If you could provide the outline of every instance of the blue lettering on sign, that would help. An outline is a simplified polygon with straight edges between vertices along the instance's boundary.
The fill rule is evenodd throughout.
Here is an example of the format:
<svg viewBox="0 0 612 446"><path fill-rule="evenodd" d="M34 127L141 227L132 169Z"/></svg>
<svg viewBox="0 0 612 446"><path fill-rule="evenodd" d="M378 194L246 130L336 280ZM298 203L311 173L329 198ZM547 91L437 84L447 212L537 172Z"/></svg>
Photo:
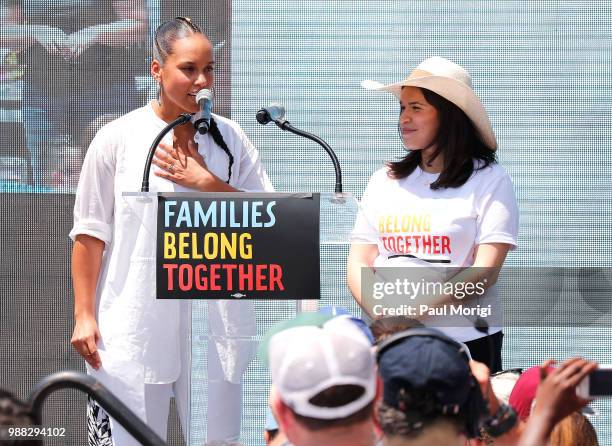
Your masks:
<svg viewBox="0 0 612 446"><path fill-rule="evenodd" d="M237 217L235 201L211 201L206 208L200 201L182 201L177 212L176 206L180 203L176 200L165 200L164 205L164 219L165 227L171 227L171 218L176 217L173 227L196 228L200 227L219 228L252 228L271 227L276 224L276 218L273 209L277 201L271 201L266 204L265 212L262 211L264 201L244 201L242 207L242 220ZM268 221L264 222L265 216L269 217Z"/></svg>
<svg viewBox="0 0 612 446"><path fill-rule="evenodd" d="M177 203L176 200L168 200L164 202L164 206L165 226L166 228L170 227L170 217L175 215L174 211L170 208L176 206Z"/></svg>

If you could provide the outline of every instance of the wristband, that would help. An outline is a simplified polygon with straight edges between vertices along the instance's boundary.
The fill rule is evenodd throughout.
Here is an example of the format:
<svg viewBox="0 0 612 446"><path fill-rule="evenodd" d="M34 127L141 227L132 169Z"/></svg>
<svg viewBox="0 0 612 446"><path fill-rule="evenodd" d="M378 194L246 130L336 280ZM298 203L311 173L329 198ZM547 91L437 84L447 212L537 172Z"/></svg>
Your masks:
<svg viewBox="0 0 612 446"><path fill-rule="evenodd" d="M514 409L508 404L501 403L496 413L485 420L482 426L486 433L495 438L496 438L508 432L516 425L518 417Z"/></svg>

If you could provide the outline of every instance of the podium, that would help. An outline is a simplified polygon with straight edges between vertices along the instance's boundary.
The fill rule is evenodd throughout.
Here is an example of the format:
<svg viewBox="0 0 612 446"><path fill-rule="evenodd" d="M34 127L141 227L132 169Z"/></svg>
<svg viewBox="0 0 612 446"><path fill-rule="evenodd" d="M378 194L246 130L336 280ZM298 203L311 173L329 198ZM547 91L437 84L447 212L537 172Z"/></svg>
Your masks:
<svg viewBox="0 0 612 446"><path fill-rule="evenodd" d="M357 202L351 194L319 193L269 194L268 193L217 193L187 194L192 198L215 198L229 202L239 195L241 199L260 198L266 195L319 201L319 231L320 299L256 300L233 299L213 300L192 299L186 302L189 323L182 335L188 359L183 365L189 370L186 387L188 408L182 410L182 417L190 420L183 430L187 445L200 445L220 439L239 441L243 444L261 442L270 384L269 370L257 358L256 352L260 340L270 327L279 321L294 317L298 311L314 311L323 306L340 305L358 316L359 310L346 285L346 263L350 238L358 208ZM156 240L158 236L158 203L160 194L151 192L126 192L121 195L136 222L142 225L148 240ZM306 265L314 259L301 258L299 252L294 252L295 265ZM143 254L155 257L155 243L150 243L150 252Z"/></svg>

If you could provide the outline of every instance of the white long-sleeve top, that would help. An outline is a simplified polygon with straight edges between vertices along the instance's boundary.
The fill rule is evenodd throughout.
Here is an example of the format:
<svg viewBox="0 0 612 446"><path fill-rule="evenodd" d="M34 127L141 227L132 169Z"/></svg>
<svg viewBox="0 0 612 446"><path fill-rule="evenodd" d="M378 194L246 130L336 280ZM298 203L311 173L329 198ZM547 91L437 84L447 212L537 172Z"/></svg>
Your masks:
<svg viewBox="0 0 612 446"><path fill-rule="evenodd" d="M96 294L97 318L102 340L100 348L112 353L115 357L142 364L146 383L165 383L175 381L180 371L179 344L184 341L179 334L179 317L187 302L156 300L155 259L155 233L143 221L132 200L126 199L121 193L139 191L146 157L153 139L166 125L148 104L121 117L100 129L89 147L83 166L76 195L74 211L74 225L69 235L74 240L79 233L89 235L105 242L105 250ZM237 123L217 115L213 116L234 158L230 184L237 189L253 191L274 190L260 162L259 154ZM202 135L196 134L195 141L210 171L223 180L227 180L229 161L227 154L215 144L210 134ZM233 336L255 335L254 316L251 303L230 306L236 314L224 319L225 326L216 329ZM172 192L193 191L150 173L150 188L151 192ZM173 133L169 132L162 142L171 145Z"/></svg>

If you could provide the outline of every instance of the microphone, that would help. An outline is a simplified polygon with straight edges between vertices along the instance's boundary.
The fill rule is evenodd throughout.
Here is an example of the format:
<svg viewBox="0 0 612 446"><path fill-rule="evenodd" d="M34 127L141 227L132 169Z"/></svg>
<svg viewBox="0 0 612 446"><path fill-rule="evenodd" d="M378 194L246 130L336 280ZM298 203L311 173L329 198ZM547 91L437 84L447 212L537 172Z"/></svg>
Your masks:
<svg viewBox="0 0 612 446"><path fill-rule="evenodd" d="M273 102L266 107L261 108L256 114L256 119L260 124L265 125L272 121L276 122L284 120L285 113L285 109L283 105L277 102Z"/></svg>
<svg viewBox="0 0 612 446"><path fill-rule="evenodd" d="M213 102L213 94L211 90L203 89L196 94L196 101L201 109L193 117L192 121L195 128L200 134L206 134L209 129L212 110Z"/></svg>

